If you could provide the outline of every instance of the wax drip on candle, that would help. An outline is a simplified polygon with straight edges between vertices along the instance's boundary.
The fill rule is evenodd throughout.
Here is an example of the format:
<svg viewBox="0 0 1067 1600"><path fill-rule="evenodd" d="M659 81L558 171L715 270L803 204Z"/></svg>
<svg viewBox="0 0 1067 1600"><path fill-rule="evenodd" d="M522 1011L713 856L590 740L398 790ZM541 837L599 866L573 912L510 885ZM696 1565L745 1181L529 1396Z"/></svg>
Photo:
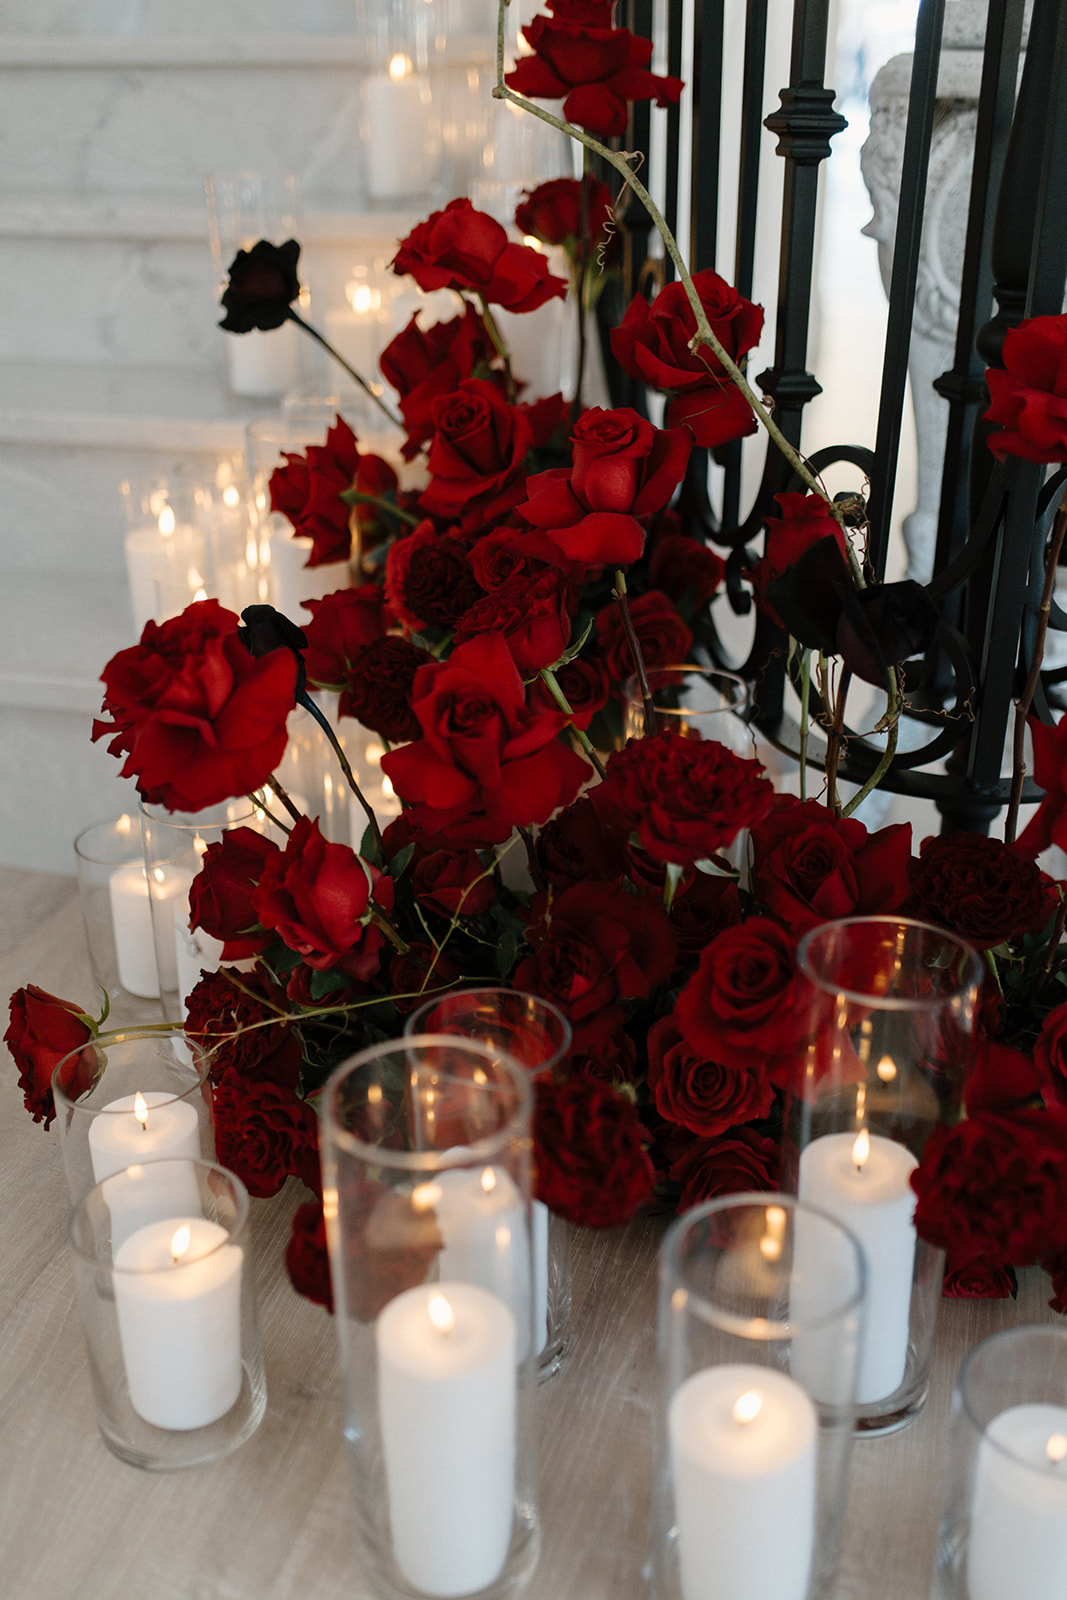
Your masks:
<svg viewBox="0 0 1067 1600"><path fill-rule="evenodd" d="M853 1145L851 1155L857 1172L861 1171L870 1156L871 1142L869 1130L863 1126L857 1135Z"/></svg>
<svg viewBox="0 0 1067 1600"><path fill-rule="evenodd" d="M748 1425L757 1417L762 1409L763 1403L761 1395L755 1391L747 1391L738 1397L732 1409L732 1417L739 1425Z"/></svg>
<svg viewBox="0 0 1067 1600"><path fill-rule="evenodd" d="M455 1322L455 1314L449 1301L440 1293L432 1294L427 1303L427 1311L431 1321L436 1330L444 1337L450 1336L454 1330Z"/></svg>
<svg viewBox="0 0 1067 1600"><path fill-rule="evenodd" d="M191 1233L188 1225L183 1225L175 1231L170 1246L172 1261L175 1265L189 1248Z"/></svg>
<svg viewBox="0 0 1067 1600"><path fill-rule="evenodd" d="M1060 1466L1067 1458L1067 1436L1058 1433L1051 1435L1047 1442L1046 1452L1049 1463L1053 1468Z"/></svg>
<svg viewBox="0 0 1067 1600"><path fill-rule="evenodd" d="M146 1131L148 1116L148 1107L145 1098L138 1090L135 1094L133 1111L136 1119L140 1124L142 1132Z"/></svg>
<svg viewBox="0 0 1067 1600"><path fill-rule="evenodd" d="M765 1259L772 1262L780 1258L782 1250L782 1239L786 1223L786 1212L782 1207L768 1206L765 1213L766 1231L760 1242L760 1250Z"/></svg>

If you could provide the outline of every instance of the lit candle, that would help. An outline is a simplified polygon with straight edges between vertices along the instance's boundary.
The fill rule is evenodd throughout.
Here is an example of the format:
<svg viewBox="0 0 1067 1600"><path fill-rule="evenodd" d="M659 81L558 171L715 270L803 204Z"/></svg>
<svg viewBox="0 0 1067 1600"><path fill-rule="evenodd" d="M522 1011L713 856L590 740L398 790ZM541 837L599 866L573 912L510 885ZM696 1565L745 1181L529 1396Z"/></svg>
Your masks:
<svg viewBox="0 0 1067 1600"><path fill-rule="evenodd" d="M917 1160L905 1146L862 1128L858 1131L827 1135L813 1140L800 1155L799 1200L834 1217L856 1237L866 1253L868 1273L865 1326L856 1400L863 1405L884 1399L898 1388L905 1375L916 1237L913 1219L915 1197L909 1182ZM802 1214L798 1216L792 1280L791 1313L797 1321L818 1318L829 1307L851 1297L854 1268L844 1239L835 1248L812 1232ZM815 1333L798 1335L793 1344L792 1369L818 1398L829 1400L840 1398L841 1372L828 1340Z"/></svg>
<svg viewBox="0 0 1067 1600"><path fill-rule="evenodd" d="M433 186L440 153L439 140L433 136L429 79L415 71L412 60L401 52L390 58L386 74L364 78L361 88L362 111L361 126L366 142L366 183L368 196L377 202L408 199L427 194Z"/></svg>
<svg viewBox="0 0 1067 1600"><path fill-rule="evenodd" d="M189 574L202 574L204 570L204 541L202 533L190 523L177 523L173 507L163 504L154 523L131 529L125 537L124 545L129 589L135 629L139 636L146 622L164 620L182 610L191 600L200 578L192 582Z"/></svg>
<svg viewBox="0 0 1067 1600"><path fill-rule="evenodd" d="M488 1166L478 1169L454 1169L442 1171L431 1181L414 1190L413 1200L417 1209L431 1209L443 1241L438 1261L440 1278L479 1285L505 1302L515 1317L517 1332L517 1361L525 1359L531 1338L531 1308L530 1257L525 1212L519 1191L505 1169Z"/></svg>
<svg viewBox="0 0 1067 1600"><path fill-rule="evenodd" d="M153 866L151 896L145 865L138 860L120 865L109 877L109 893L117 961L119 982L128 993L144 998L158 998L161 978L165 990L177 989L177 957L173 938L160 940L159 958L163 971L157 972L157 953L153 930L152 899L158 903L187 896L193 875L186 870L159 865Z"/></svg>
<svg viewBox="0 0 1067 1600"><path fill-rule="evenodd" d="M1067 1569L1067 1407L1033 1403L1014 1406L994 1417L978 1445L967 1561L968 1600L1004 1600L1009 1595L1024 1600L1062 1600Z"/></svg>
<svg viewBox="0 0 1067 1600"><path fill-rule="evenodd" d="M796 1382L780 1372L751 1364L728 1364L697 1371L678 1388L668 1406L668 1427L683 1600L772 1600L802 1600L807 1595L815 1541L817 1416L812 1402Z"/></svg>
<svg viewBox="0 0 1067 1600"><path fill-rule="evenodd" d="M472 1284L444 1281L403 1291L384 1308L376 1324L381 1429L393 1550L402 1575L414 1588L438 1597L468 1594L492 1584L504 1567L511 1538L515 1483L516 1326L512 1312L498 1297Z"/></svg>
<svg viewBox="0 0 1067 1600"><path fill-rule="evenodd" d="M198 1114L193 1104L162 1091L150 1091L119 1097L105 1105L93 1119L89 1131L88 1142L94 1177L98 1182L134 1164L165 1159L201 1159L201 1150Z"/></svg>
<svg viewBox="0 0 1067 1600"><path fill-rule="evenodd" d="M239 1398L242 1381L240 1322L240 1298L243 1251L229 1242L225 1228L200 1216L187 1216L154 1222L130 1235L115 1251L113 1276L119 1333L131 1404L142 1419L162 1429L187 1430L206 1426L226 1414Z"/></svg>

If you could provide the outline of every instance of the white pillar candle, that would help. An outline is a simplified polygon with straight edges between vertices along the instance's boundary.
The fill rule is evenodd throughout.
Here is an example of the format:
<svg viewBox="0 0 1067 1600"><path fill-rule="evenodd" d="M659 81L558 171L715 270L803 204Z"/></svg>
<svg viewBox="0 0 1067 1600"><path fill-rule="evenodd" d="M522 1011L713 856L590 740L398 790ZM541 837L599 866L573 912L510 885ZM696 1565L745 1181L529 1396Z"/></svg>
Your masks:
<svg viewBox="0 0 1067 1600"><path fill-rule="evenodd" d="M728 1364L697 1371L676 1390L668 1408L668 1429L683 1600L805 1600L815 1546L817 1417L813 1403L797 1383L782 1373L752 1364Z"/></svg>
<svg viewBox="0 0 1067 1600"><path fill-rule="evenodd" d="M162 1429L187 1430L206 1426L226 1414L239 1398L242 1380L240 1320L242 1249L229 1243L226 1229L201 1217L189 1216L154 1222L132 1234L114 1253L114 1286L118 1326L130 1397L134 1410L147 1422ZM189 1230L183 1246L181 1230Z"/></svg>
<svg viewBox="0 0 1067 1600"><path fill-rule="evenodd" d="M184 901L176 900L174 906L174 923L177 987L181 1005L184 1009L193 990L199 982L202 972L216 972L220 964L224 942L210 935L201 928L190 928L188 897Z"/></svg>
<svg viewBox="0 0 1067 1600"><path fill-rule="evenodd" d="M278 328L264 331L256 329L242 335L228 335L226 339L228 386L233 394L261 398L279 397L296 386L299 378L299 359L298 334L295 325L288 321Z"/></svg>
<svg viewBox="0 0 1067 1600"><path fill-rule="evenodd" d="M967 1562L968 1600L1004 1600L1015 1595L1024 1600L1062 1600L1067 1577L1067 1407L1033 1403L1014 1406L995 1417L980 1441L976 1463Z"/></svg>
<svg viewBox="0 0 1067 1600"><path fill-rule="evenodd" d="M880 1401L897 1390L905 1375L916 1236L913 1220L915 1198L909 1179L918 1162L905 1146L863 1130L817 1137L801 1153L798 1190L801 1201L833 1217L851 1231L866 1252L868 1276L865 1325L856 1397L860 1405ZM835 1246L806 1226L802 1213L798 1217L792 1279L791 1313L797 1322L819 1317L854 1293L854 1264L844 1239ZM838 1400L842 1374L829 1340L816 1332L793 1340L792 1369L818 1399Z"/></svg>
<svg viewBox="0 0 1067 1600"><path fill-rule="evenodd" d="M408 199L427 194L434 184L440 153L439 141L433 137L429 80L415 71L409 58L399 53L393 57L385 74L364 78L361 88L362 115L361 126L366 142L365 168L367 193L373 201L391 201Z"/></svg>
<svg viewBox="0 0 1067 1600"><path fill-rule="evenodd" d="M541 1201L533 1200L531 1204L531 1232L534 1352L539 1355L548 1342L548 1292L550 1215L547 1207Z"/></svg>
<svg viewBox="0 0 1067 1600"><path fill-rule="evenodd" d="M380 1415L392 1544L401 1574L414 1588L435 1596L463 1595L480 1590L496 1580L504 1566L511 1538L515 1490L516 1326L512 1312L498 1297L475 1285L448 1281L405 1290L383 1309L376 1326Z"/></svg>
<svg viewBox="0 0 1067 1600"><path fill-rule="evenodd" d="M271 602L274 607L299 625L305 624L310 616L302 608L302 602L311 599L321 599L337 590L351 586L351 570L348 561L330 563L309 569L306 564L312 549L312 540L305 536L293 537L291 527L275 516L272 520L270 543L270 570Z"/></svg>
<svg viewBox="0 0 1067 1600"><path fill-rule="evenodd" d="M517 1329L517 1361L524 1360L529 1349L531 1334L531 1292L530 1259L525 1210L519 1190L503 1167L486 1167L444 1170L415 1191L415 1205L432 1209L444 1244L438 1257L439 1279L478 1285L501 1299L513 1312Z"/></svg>
<svg viewBox="0 0 1067 1600"><path fill-rule="evenodd" d="M194 1104L164 1092L151 1090L145 1093L122 1096L106 1104L93 1119L89 1130L88 1143L94 1178L98 1182L132 1165L164 1159L201 1159L201 1151L198 1115Z"/></svg>
<svg viewBox="0 0 1067 1600"><path fill-rule="evenodd" d="M192 599L205 570L205 548L202 533L191 524L175 522L173 510L164 506L157 523L131 529L125 537L124 546L131 605L135 630L139 636L148 621L163 621L180 612Z"/></svg>
<svg viewBox="0 0 1067 1600"><path fill-rule="evenodd" d="M141 861L130 861L117 868L110 876L109 889L119 980L128 993L144 998L159 998L160 980L165 990L177 989L177 958L172 927L164 926L159 944L158 957L162 970L157 970L157 948L153 930L152 899L159 904L187 897L193 874L186 869L157 865L153 867L151 896L146 868Z"/></svg>

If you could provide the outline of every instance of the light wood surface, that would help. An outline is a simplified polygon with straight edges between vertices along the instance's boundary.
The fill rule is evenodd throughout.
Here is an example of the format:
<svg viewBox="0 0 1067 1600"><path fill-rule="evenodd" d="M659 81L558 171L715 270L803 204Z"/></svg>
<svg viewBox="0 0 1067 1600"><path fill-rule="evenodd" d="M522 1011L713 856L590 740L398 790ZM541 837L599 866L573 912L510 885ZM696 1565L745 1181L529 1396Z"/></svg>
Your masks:
<svg viewBox="0 0 1067 1600"><path fill-rule="evenodd" d="M150 1474L123 1464L106 1449L97 1429L65 1238L66 1194L57 1141L24 1113L11 1061L4 1052L0 1097L0 1596L22 1600L370 1600L352 1550L349 1477L344 1452L332 1319L291 1292L281 1254L299 1187L273 1201L253 1201L260 1313L269 1393L267 1415L254 1438L224 1462L176 1473ZM656 1253L667 1220L650 1218L621 1233L579 1236L575 1253L575 1312L570 1360L540 1391L542 1552L529 1600L642 1600L656 1405L655 1314ZM952 1387L963 1355L974 1343L1005 1326L1058 1320L1047 1307L1047 1278L1025 1274L1018 1302L943 1302L930 1400L918 1422L894 1437L856 1442L842 1556L833 1600L926 1600L929 1594ZM92 1009L93 998L72 880L7 870L0 875L0 1002L29 981Z"/></svg>

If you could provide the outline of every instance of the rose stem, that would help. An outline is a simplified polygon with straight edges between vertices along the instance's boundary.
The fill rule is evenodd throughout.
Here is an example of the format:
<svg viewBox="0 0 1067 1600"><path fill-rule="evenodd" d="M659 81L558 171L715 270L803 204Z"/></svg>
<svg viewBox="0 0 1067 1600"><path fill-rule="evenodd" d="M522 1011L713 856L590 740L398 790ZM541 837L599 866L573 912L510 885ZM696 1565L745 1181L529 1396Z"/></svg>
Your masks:
<svg viewBox="0 0 1067 1600"><path fill-rule="evenodd" d="M799 797L802 803L807 800L807 777L806 770L809 727L810 685L810 650L804 649L801 656L801 709L799 739Z"/></svg>
<svg viewBox="0 0 1067 1600"><path fill-rule="evenodd" d="M826 762L827 792L827 802L835 817L841 816L841 805L837 789L837 773L840 753L847 685L850 675L845 668L842 673L834 703L833 721L828 735Z"/></svg>
<svg viewBox="0 0 1067 1600"><path fill-rule="evenodd" d="M585 732L577 727L574 721L574 714L551 668L542 668L540 674L541 678L559 707L571 718L572 730L588 758L601 778L607 775L599 756Z"/></svg>
<svg viewBox="0 0 1067 1600"><path fill-rule="evenodd" d="M657 730L657 718L641 650L633 624L628 602L625 575L619 567L615 576L615 586L612 593L617 603L620 616L632 657L642 696L645 737L655 737Z"/></svg>
<svg viewBox="0 0 1067 1600"><path fill-rule="evenodd" d="M537 892L543 892L546 887L545 881L536 858L534 842L531 829L519 827L518 831L523 842L525 848L529 870Z"/></svg>
<svg viewBox="0 0 1067 1600"><path fill-rule="evenodd" d="M259 793L249 792L246 796L256 810L262 812L274 826L287 835L291 830L276 817L271 812L264 797L265 790Z"/></svg>
<svg viewBox="0 0 1067 1600"><path fill-rule="evenodd" d="M310 696L305 693L299 697L300 703L311 713L324 732L337 758L349 786L365 813L378 849L381 862L385 863L386 855L383 837L375 814L359 787L347 758L328 720Z"/></svg>
<svg viewBox="0 0 1067 1600"><path fill-rule="evenodd" d="M342 491L340 498L350 505L369 505L411 526L418 526L422 519L415 514L379 496L365 494L353 489Z"/></svg>
<svg viewBox="0 0 1067 1600"><path fill-rule="evenodd" d="M290 307L288 313L289 319L299 326L322 346L327 352L349 375L382 412L395 427L403 428L402 420L395 415L373 388L337 351L313 326L306 322Z"/></svg>
<svg viewBox="0 0 1067 1600"><path fill-rule="evenodd" d="M1050 939L1040 971L1039 978L1043 979L1050 975L1067 920L1067 900L1061 895L1057 907L1055 921Z"/></svg>
<svg viewBox="0 0 1067 1600"><path fill-rule="evenodd" d="M1039 610L1029 671L1022 695L1017 703L1013 737L1013 765L1012 784L1004 836L1006 844L1014 843L1026 771L1025 758L1025 735L1027 719L1040 676L1059 557L1067 530L1067 490L1056 513L1048 550L1043 591Z"/></svg>
<svg viewBox="0 0 1067 1600"><path fill-rule="evenodd" d="M509 403L514 404L516 399L516 388L512 370L510 353L501 335L488 303L483 296L478 294L483 325L497 353L504 363Z"/></svg>
<svg viewBox="0 0 1067 1600"><path fill-rule="evenodd" d="M294 822L301 821L301 814L295 806L288 793L275 774L271 776L268 780L269 785L290 815Z"/></svg>

